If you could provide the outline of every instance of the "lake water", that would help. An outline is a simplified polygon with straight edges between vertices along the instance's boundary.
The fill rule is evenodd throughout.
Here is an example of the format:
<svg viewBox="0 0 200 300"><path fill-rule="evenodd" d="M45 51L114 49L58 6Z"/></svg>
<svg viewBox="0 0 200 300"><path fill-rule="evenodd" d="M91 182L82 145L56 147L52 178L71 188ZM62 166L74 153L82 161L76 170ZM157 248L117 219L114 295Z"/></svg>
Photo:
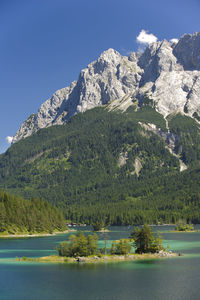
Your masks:
<svg viewBox="0 0 200 300"><path fill-rule="evenodd" d="M182 257L141 261L122 262L118 263L84 264L36 263L20 262L14 261L14 257L37 257L49 255L57 253L54 249L59 243L67 238L67 234L49 237L18 239L0 239L0 300L61 300L65 299L70 300L74 299L89 300L138 300L142 299L155 300L200 300L200 232L194 233L169 233L168 230L173 229L173 226L154 226L153 231L162 231L162 235L165 245L169 245L173 251L184 253ZM99 233L102 247L105 243L109 245L112 240L129 237L132 227L112 227L110 232L105 234ZM200 225L196 227L200 229Z"/></svg>

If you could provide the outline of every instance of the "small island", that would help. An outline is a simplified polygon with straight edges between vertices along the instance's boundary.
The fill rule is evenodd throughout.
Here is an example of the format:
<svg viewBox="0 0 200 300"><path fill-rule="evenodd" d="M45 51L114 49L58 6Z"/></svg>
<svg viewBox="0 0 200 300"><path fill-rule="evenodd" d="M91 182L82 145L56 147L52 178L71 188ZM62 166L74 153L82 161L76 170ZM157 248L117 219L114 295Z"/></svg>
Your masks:
<svg viewBox="0 0 200 300"><path fill-rule="evenodd" d="M192 224L187 224L185 220L180 220L177 224L175 228L176 229L169 232L199 232L199 230L195 230L194 227L194 225Z"/></svg>
<svg viewBox="0 0 200 300"><path fill-rule="evenodd" d="M109 231L106 224L104 223L106 222L101 221L97 221L93 223L92 224L93 230L96 232L109 232Z"/></svg>
<svg viewBox="0 0 200 300"><path fill-rule="evenodd" d="M175 231L182 232L194 232L194 226L191 224L179 224L181 225L177 225L175 229Z"/></svg>
<svg viewBox="0 0 200 300"><path fill-rule="evenodd" d="M80 230L75 236L74 234L70 236L68 241L61 242L59 246L57 247L58 255L42 257L40 258L26 258L28 257L17 258L17 261L39 262L66 263L86 263L109 262L114 262L127 261L141 259L146 259L174 257L176 254L166 250L162 244L162 239L159 237L154 237L153 233L151 229L148 225L145 225L141 228L136 228L131 234L130 239L121 239L113 242L110 249L98 248L98 238L97 234L90 235L86 236ZM135 249L135 253L131 253L132 245Z"/></svg>

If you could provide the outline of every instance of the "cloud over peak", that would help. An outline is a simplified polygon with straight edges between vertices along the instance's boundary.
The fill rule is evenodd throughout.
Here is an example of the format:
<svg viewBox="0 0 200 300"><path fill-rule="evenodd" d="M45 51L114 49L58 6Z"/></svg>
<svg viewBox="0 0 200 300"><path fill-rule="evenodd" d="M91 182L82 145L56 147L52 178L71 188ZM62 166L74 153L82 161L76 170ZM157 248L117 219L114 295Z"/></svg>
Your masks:
<svg viewBox="0 0 200 300"><path fill-rule="evenodd" d="M176 44L180 41L178 39L174 38L169 41L172 43Z"/></svg>
<svg viewBox="0 0 200 300"><path fill-rule="evenodd" d="M156 42L157 42L158 38L154 35L153 34L149 34L148 32L143 29L139 34L136 39L137 41L137 43L142 44L150 44Z"/></svg>
<svg viewBox="0 0 200 300"><path fill-rule="evenodd" d="M7 135L6 140L10 145L12 143L13 137L9 136L8 137Z"/></svg>

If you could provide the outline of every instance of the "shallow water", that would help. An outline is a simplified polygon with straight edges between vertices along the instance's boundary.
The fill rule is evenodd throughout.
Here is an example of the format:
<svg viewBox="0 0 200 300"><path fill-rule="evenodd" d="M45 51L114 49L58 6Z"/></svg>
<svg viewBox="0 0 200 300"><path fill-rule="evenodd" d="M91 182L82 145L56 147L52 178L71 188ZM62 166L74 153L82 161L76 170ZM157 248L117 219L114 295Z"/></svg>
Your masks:
<svg viewBox="0 0 200 300"><path fill-rule="evenodd" d="M158 227L152 227L154 231L161 230L165 245L169 244L171 249L177 252L184 253L184 256L175 258L143 261L112 263L107 263L87 265L83 264L57 264L17 262L12 259L18 256L38 257L57 253L54 249L59 243L67 238L68 234L49 237L12 239L0 239L0 300L47 300L67 299L96 300L125 300L134 299L163 300L167 299L178 300L200 300L200 294L199 290L200 274L199 268L200 264L200 233L168 233L167 231L173 229L173 226L160 226ZM102 247L105 245L109 246L112 240L129 237L132 227L112 227L110 232L104 234L99 232L100 243Z"/></svg>

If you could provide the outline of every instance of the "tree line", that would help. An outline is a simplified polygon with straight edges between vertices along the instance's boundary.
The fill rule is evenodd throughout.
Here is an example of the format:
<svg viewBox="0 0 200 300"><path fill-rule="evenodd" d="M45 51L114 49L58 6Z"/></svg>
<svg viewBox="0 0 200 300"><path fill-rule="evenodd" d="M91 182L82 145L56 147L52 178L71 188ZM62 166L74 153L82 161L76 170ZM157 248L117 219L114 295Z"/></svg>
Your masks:
<svg viewBox="0 0 200 300"><path fill-rule="evenodd" d="M139 122L146 123L154 123L165 132L165 122L162 116L151 107L145 106L136 112L131 107L125 113L109 112L103 108L96 108L73 117L68 124L61 126L54 126L41 130L36 134L13 145L4 154L0 155L0 187L12 193L21 195L27 199L42 198L62 209L67 220L77 223L85 223L89 224L104 221L108 224L119 225L153 223L174 223L183 217L187 222L200 223L199 207L200 199L200 182L199 147L200 143L199 126L193 119L179 115L169 117L169 129L178 136L175 150L177 154L188 166L188 170L180 173L180 166L178 158L172 155L166 148L165 142L157 135L144 129ZM136 175L135 162L136 158L140 161L142 168ZM125 163L119 167L119 156L124 157Z"/></svg>
<svg viewBox="0 0 200 300"><path fill-rule="evenodd" d="M21 233L35 233L46 232L51 233L56 230L61 231L67 229L65 219L62 212L58 208L54 207L46 201L39 199L32 199L32 201L25 200L21 197L7 194L9 193L0 191L0 233L12 234Z"/></svg>

